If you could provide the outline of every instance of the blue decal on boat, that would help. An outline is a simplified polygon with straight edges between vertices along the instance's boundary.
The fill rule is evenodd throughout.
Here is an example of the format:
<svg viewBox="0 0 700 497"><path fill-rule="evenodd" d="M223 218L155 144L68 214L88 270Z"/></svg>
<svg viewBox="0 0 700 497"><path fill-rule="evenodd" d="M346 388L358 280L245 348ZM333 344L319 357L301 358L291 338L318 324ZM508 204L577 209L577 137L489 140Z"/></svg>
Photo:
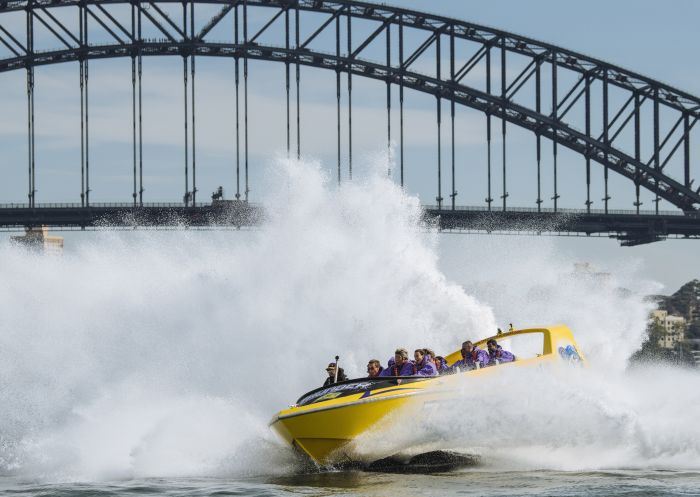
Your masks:
<svg viewBox="0 0 700 497"><path fill-rule="evenodd" d="M569 362L576 363L581 361L581 358L575 346L571 345L568 345L565 347L560 346L558 350L559 354L560 354L561 358Z"/></svg>

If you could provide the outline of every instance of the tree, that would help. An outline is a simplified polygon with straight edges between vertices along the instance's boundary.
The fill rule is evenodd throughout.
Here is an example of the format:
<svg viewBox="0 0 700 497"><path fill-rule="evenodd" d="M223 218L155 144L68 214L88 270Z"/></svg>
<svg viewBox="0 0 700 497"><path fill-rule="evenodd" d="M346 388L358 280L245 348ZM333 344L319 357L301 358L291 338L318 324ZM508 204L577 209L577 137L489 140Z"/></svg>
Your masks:
<svg viewBox="0 0 700 497"><path fill-rule="evenodd" d="M664 337L666 332L662 324L657 319L650 319L647 328L647 338L639 350L632 355L629 362L636 363L652 361L658 362L659 360L667 362L674 362L674 357L671 351L660 346L660 343Z"/></svg>

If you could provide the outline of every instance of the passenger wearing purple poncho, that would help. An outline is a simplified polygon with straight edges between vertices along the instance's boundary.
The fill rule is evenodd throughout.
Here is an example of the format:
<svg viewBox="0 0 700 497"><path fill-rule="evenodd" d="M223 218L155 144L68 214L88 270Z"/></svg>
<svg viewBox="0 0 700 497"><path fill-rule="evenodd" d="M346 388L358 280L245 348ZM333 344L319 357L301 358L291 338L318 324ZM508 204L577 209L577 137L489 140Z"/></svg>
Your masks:
<svg viewBox="0 0 700 497"><path fill-rule="evenodd" d="M415 363L415 367L416 371L413 375L420 376L437 376L438 373L430 353L428 353L428 349L417 349L414 353Z"/></svg>
<svg viewBox="0 0 700 497"><path fill-rule="evenodd" d="M414 363L408 359L408 350L399 347L395 352L393 364L391 360L390 360L387 367L378 375L382 377L389 376L410 376L416 373L416 369Z"/></svg>
<svg viewBox="0 0 700 497"><path fill-rule="evenodd" d="M450 371L454 372L470 370L473 369L486 367L489 363L490 358L486 351L476 346L470 341L465 341L462 345L461 353L462 357L462 360L456 362L450 367Z"/></svg>
<svg viewBox="0 0 700 497"><path fill-rule="evenodd" d="M510 352L505 350L499 345L495 339L490 339L487 343L488 352L489 358L489 365L495 365L508 362L512 362L515 360L515 356Z"/></svg>
<svg viewBox="0 0 700 497"><path fill-rule="evenodd" d="M440 374L448 373L450 369L449 365L443 356L436 356L435 359L435 365L439 375Z"/></svg>

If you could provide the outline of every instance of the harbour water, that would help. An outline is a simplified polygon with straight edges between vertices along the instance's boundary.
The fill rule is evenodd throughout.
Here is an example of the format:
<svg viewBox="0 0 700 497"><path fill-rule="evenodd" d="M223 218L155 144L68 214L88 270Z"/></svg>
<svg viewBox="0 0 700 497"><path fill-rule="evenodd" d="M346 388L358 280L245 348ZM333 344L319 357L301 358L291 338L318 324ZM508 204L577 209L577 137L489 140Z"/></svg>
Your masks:
<svg viewBox="0 0 700 497"><path fill-rule="evenodd" d="M279 166L278 190L265 200L272 217L264 230L245 232L105 232L68 236L65 255L44 257L7 245L0 246L0 492L17 495L394 495L410 493L454 495L700 495L700 376L697 371L651 366L628 369L628 357L642 344L649 304L644 298L660 288L633 264L595 270L576 268L570 256L556 252L544 238L448 238L418 225L421 203L376 173L336 190L316 163L284 163ZM483 337L513 321L520 326L565 322L571 327L591 367L556 379L537 372L499 375L496 380L465 386L464 396L438 416L410 420L360 441L367 457L442 449L479 454L480 465L441 474L394 474L353 471L309 472L300 468L290 450L272 436L267 425L272 414L322 382L326 362L338 353L349 376L360 376L370 356L384 361L397 346L432 348L444 353L456 349L463 339Z"/></svg>
<svg viewBox="0 0 700 497"><path fill-rule="evenodd" d="M601 496L617 495L650 496L700 496L700 473L695 472L622 470L589 472L554 472L550 471L504 472L471 470L449 474L418 475L367 474L356 472L345 472L237 479L185 478L132 480L120 482L47 484L4 481L0 489L4 493L23 497L46 495L66 497L83 496L136 496L151 495L204 497L241 495L257 497L322 496L338 495L347 496L388 496L400 494L428 493L440 495L479 496Z"/></svg>

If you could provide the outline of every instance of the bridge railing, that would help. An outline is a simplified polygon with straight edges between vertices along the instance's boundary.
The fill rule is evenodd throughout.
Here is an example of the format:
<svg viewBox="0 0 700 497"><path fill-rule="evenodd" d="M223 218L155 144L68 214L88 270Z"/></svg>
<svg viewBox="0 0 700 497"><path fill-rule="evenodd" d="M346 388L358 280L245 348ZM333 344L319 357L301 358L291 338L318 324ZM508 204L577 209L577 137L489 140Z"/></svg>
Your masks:
<svg viewBox="0 0 700 497"><path fill-rule="evenodd" d="M641 216L696 216L699 214L679 211L672 211L634 210L612 209L592 209L588 211L584 209L558 208L511 207L506 210L494 209L489 210L486 206L455 206L454 209L445 206L441 208L435 204L426 204L422 206L425 210L446 212L455 211L484 212L482 213L492 212L498 214L505 212L522 213L529 213L585 215L605 215L614 216L618 215ZM208 208L214 206L225 206L238 204L255 209L263 207L257 203L229 200L223 201L200 203L195 206L187 206L182 203L172 202L145 202L141 205L135 205L129 202L111 202L91 203L88 207L79 203L37 203L33 207L28 203L8 203L0 204L0 209L92 209L171 209Z"/></svg>
<svg viewBox="0 0 700 497"><path fill-rule="evenodd" d="M461 211L491 212L498 213L507 212L546 213L588 215L641 215L654 216L658 215L663 216L684 216L689 214L682 211L665 211L643 210L638 211L634 210L606 209L592 209L588 210L584 209L560 208L555 209L543 207L539 209L532 207L511 207L504 211L500 209L493 209L489 210L486 206L457 206L453 209L445 206L441 208L435 204L422 206L428 210L441 210L447 212L452 210Z"/></svg>
<svg viewBox="0 0 700 497"><path fill-rule="evenodd" d="M33 207L28 203L8 203L0 204L0 209L48 209L63 208L67 209L76 208L121 208L128 209L151 208L190 208L195 207L191 205L187 206L180 202L144 202L143 204L135 205L131 202L92 202L87 206L80 203L36 203ZM209 207L216 205L229 205L236 202L227 200L220 203L218 202L213 203L209 202L198 202L196 207ZM258 205L255 203L238 201L239 204L254 207Z"/></svg>

